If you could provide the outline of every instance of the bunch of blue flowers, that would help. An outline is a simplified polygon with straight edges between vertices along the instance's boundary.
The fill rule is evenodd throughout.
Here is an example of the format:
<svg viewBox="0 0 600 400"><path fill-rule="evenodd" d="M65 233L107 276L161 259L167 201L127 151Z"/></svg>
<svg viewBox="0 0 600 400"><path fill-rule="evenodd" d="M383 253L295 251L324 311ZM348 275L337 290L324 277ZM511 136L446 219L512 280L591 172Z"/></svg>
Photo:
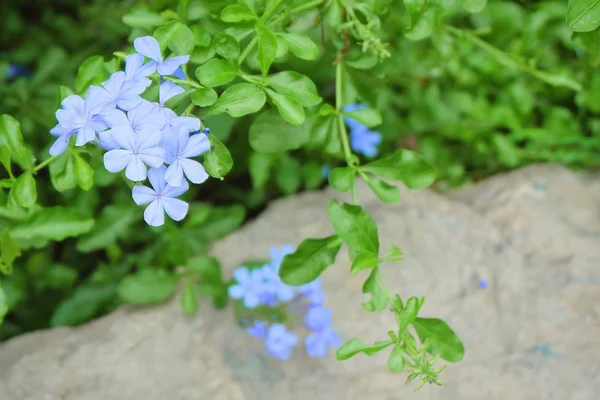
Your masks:
<svg viewBox="0 0 600 400"><path fill-rule="evenodd" d="M350 146L352 150L365 156L371 158L377 155L379 145L382 141L382 136L379 132L371 130L370 128L349 117L344 117L345 122L349 129L350 139ZM352 104L344 107L344 111L348 112L355 111L367 108L367 106L363 104Z"/></svg>
<svg viewBox="0 0 600 400"><path fill-rule="evenodd" d="M124 71L115 72L100 86L90 86L85 99L76 95L67 96L61 103L62 107L56 113L58 124L49 132L57 138L50 150L50 155L57 156L66 150L72 137L76 137L74 146L82 146L91 142L107 150L104 156L104 166L111 174L125 170L125 176L136 183L148 179L152 188L142 185L133 186L132 197L137 205L148 205L144 213L144 219L150 226L164 225L165 213L176 222L182 220L188 212L188 204L177 198L189 189L188 180L196 185L204 182L209 176L201 163L193 159L210 150L210 143L205 133L209 133L208 128L201 132L202 124L198 118L190 116L179 116L165 104L168 100L184 92L183 88L163 77L170 76L186 78L180 67L189 61L189 55L176 56L164 59L157 40L149 36L134 39L136 53L126 56ZM147 101L141 96L154 82L160 82L158 102ZM159 79L149 79L158 75Z"/></svg>
<svg viewBox="0 0 600 400"><path fill-rule="evenodd" d="M298 316L302 317L309 332L305 340L305 347L308 355L312 357L325 357L330 346L337 348L342 344L341 338L332 328L332 311L324 306L324 294L320 279L299 287L292 287L285 284L279 279L279 269L285 256L294 252L293 246L287 245L280 248L270 249L271 261L257 268L240 266L234 273L235 284L229 287L229 296L238 302L242 309L242 321L248 326L246 331L253 336L264 340L265 349L270 356L282 360L288 359L298 342L298 337L286 325L293 325Z"/></svg>

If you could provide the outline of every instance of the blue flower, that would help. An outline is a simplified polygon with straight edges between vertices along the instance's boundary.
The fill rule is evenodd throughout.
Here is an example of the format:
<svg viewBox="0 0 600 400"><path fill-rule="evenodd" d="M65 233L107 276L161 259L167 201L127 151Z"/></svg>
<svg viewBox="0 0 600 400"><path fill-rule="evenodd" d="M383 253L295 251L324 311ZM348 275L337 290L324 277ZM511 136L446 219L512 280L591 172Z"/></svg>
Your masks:
<svg viewBox="0 0 600 400"><path fill-rule="evenodd" d="M283 283L280 278L273 264L266 264L259 270L264 283L264 291L261 297L261 303L273 306L277 304L277 302L286 302L291 300L295 294L294 288Z"/></svg>
<svg viewBox="0 0 600 400"><path fill-rule="evenodd" d="M331 172L331 168L327 165L325 165L322 167L321 174L323 179L328 179L329 173Z"/></svg>
<svg viewBox="0 0 600 400"><path fill-rule="evenodd" d="M152 81L147 77L156 71L156 63L152 62L144 63L144 56L140 54L131 54L126 57L125 65L125 69L124 73L127 81L142 85L146 87L151 85Z"/></svg>
<svg viewBox="0 0 600 400"><path fill-rule="evenodd" d="M267 323L264 321L255 321L253 325L245 330L254 337L258 338L262 338L266 336L267 328Z"/></svg>
<svg viewBox="0 0 600 400"><path fill-rule="evenodd" d="M189 188L187 182L176 188L167 184L164 178L166 169L164 166L159 168L154 168L149 171L148 176L152 188L141 185L134 186L132 193L133 199L137 205L142 205L149 204L144 213L144 218L147 223L152 226L160 226L164 224L164 216L165 212L172 220L181 221L187 213L189 205L185 202L176 198L186 192Z"/></svg>
<svg viewBox="0 0 600 400"><path fill-rule="evenodd" d="M316 306L323 305L325 298L325 294L323 290L321 280L317 279L307 284L298 287L298 291L304 295L310 302L311 306Z"/></svg>
<svg viewBox="0 0 600 400"><path fill-rule="evenodd" d="M332 345L335 349L342 345L342 341L339 335L331 329L328 328L318 332L314 332L308 335L305 340L305 344L306 350L308 355L312 357L324 357L327 353L328 347Z"/></svg>
<svg viewBox="0 0 600 400"><path fill-rule="evenodd" d="M265 347L268 354L277 359L281 360L285 360L289 358L293 349L297 344L298 340L295 334L289 332L285 326L281 324L272 324L267 331L265 341Z"/></svg>
<svg viewBox="0 0 600 400"><path fill-rule="evenodd" d="M228 293L231 298L238 300L242 300L245 307L250 308L254 308L261 304L261 298L265 292L265 284L261 271L256 269L251 271L246 267L242 266L235 271L233 276L237 284L229 287L228 289Z"/></svg>
<svg viewBox="0 0 600 400"><path fill-rule="evenodd" d="M137 52L151 59L150 63L154 63L156 66L156 71L161 75L173 75L181 65L187 63L190 57L189 55L177 56L165 60L162 55L158 41L154 38L150 36L144 36L146 37L141 37L134 40L134 47Z"/></svg>
<svg viewBox="0 0 600 400"><path fill-rule="evenodd" d="M142 102L142 98L139 96L145 91L146 86L135 81L127 81L124 71L119 71L112 74L102 85L108 94L111 101L110 105L113 108L117 107L123 110L129 110L135 107Z"/></svg>
<svg viewBox="0 0 600 400"><path fill-rule="evenodd" d="M177 116L174 111L165 106L166 102L173 97L186 91L181 87L170 81L165 81L160 85L159 90L159 103L153 103L157 109L158 108L157 112L162 113L165 120L169 120Z"/></svg>
<svg viewBox="0 0 600 400"><path fill-rule="evenodd" d="M18 65L12 64L8 64L8 69L6 75L6 79L9 80L16 77L21 76L25 76L27 75L27 71L25 67Z"/></svg>
<svg viewBox="0 0 600 400"><path fill-rule="evenodd" d="M350 146L355 152L360 153L370 158L376 156L378 152L378 146L382 141L382 137L380 133L372 130L353 119L349 117L343 117L350 130ZM352 104L344 107L344 110L349 112L367 108L366 105L360 104Z"/></svg>
<svg viewBox="0 0 600 400"><path fill-rule="evenodd" d="M187 128L184 126L179 128L179 132L173 137L169 138L165 146L166 154L166 163L170 164L166 171L165 178L170 185L176 187L180 185L184 180L184 174L192 182L196 184L204 182L209 176L203 166L197 161L190 159L205 153L206 151L210 150L210 143L205 134L197 134L190 136Z"/></svg>
<svg viewBox="0 0 600 400"><path fill-rule="evenodd" d="M273 247L270 248L271 263L276 273L278 273L282 262L285 257L286 256L295 252L295 248L291 245L287 244L279 248Z"/></svg>
<svg viewBox="0 0 600 400"><path fill-rule="evenodd" d="M76 95L69 96L61 102L62 108L56 111L56 117L59 123L49 132L54 135L59 137L51 147L49 152L53 156L61 154L66 150L70 137L77 134L75 146L82 146L96 138L96 133L104 130L107 125L103 118L100 114L108 112L110 100L106 94L105 90L97 86L90 86L86 100Z"/></svg>
<svg viewBox="0 0 600 400"><path fill-rule="evenodd" d="M312 307L305 317L305 323L306 327L314 331L320 331L324 330L328 328L332 325L332 313L331 309L320 306L315 306L317 307Z"/></svg>
<svg viewBox="0 0 600 400"><path fill-rule="evenodd" d="M104 164L106 169L110 172L115 173L125 169L125 174L127 178L133 181L142 181L146 179L147 171L146 165L155 168L160 167L164 161L164 149L158 146L161 139L161 134L159 130L152 131L147 134L139 134L130 129L123 129L116 132L113 127L111 137L114 142L119 148L108 151L104 156Z"/></svg>

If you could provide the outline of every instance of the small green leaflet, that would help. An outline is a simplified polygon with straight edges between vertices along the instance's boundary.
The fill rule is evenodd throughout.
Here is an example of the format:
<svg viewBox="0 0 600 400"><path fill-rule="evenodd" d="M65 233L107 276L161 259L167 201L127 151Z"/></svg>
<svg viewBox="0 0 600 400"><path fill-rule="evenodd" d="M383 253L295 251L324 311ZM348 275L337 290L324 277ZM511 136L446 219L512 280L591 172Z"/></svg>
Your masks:
<svg viewBox="0 0 600 400"><path fill-rule="evenodd" d="M422 343L426 341L429 343L428 352L433 355L438 355L443 359L450 362L457 362L463 359L465 350L462 342L453 330L442 320L433 318L416 318L412 323Z"/></svg>
<svg viewBox="0 0 600 400"><path fill-rule="evenodd" d="M256 23L255 27L258 39L258 59L262 75L267 76L270 67L276 57L277 51L277 40L274 34L267 26L260 23Z"/></svg>
<svg viewBox="0 0 600 400"><path fill-rule="evenodd" d="M266 95L262 89L255 85L247 83L241 83L229 87L224 91L216 102L210 107L204 117L206 117L223 113L227 113L234 118L238 118L248 114L254 113L260 110L264 105L266 101Z"/></svg>
<svg viewBox="0 0 600 400"><path fill-rule="evenodd" d="M333 200L329 203L328 212L329 218L335 231L349 248L352 261L361 253L365 252L375 254L379 254L379 241L376 223L368 213L361 207L357 205L344 204L340 205L337 200Z"/></svg>
<svg viewBox="0 0 600 400"><path fill-rule="evenodd" d="M124 278L118 285L118 294L125 302L136 304L150 304L163 302L169 298L174 292L177 284L177 280L173 275L162 269L157 269L147 268L140 271L134 275L130 275Z"/></svg>
<svg viewBox="0 0 600 400"><path fill-rule="evenodd" d="M600 0L569 0L566 18L567 24L576 32L589 32L597 29L600 25Z"/></svg>
<svg viewBox="0 0 600 400"><path fill-rule="evenodd" d="M393 344L392 340L379 341L371 345L367 345L358 339L352 339L347 342L337 349L336 354L336 359L341 361L346 360L350 358L359 353L363 353L369 356L371 356L377 353L387 347Z"/></svg>
<svg viewBox="0 0 600 400"><path fill-rule="evenodd" d="M311 282L319 277L321 273L334 263L336 256L340 249L342 242L336 234L325 238L317 239L306 239L300 244L294 253L285 257L282 263L279 274L283 282L292 286L299 286Z"/></svg>

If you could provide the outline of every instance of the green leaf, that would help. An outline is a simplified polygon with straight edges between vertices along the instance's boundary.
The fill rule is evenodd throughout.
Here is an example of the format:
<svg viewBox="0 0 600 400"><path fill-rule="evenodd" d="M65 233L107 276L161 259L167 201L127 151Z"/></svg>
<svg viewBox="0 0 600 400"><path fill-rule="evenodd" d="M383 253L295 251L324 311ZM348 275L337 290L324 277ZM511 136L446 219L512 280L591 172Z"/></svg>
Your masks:
<svg viewBox="0 0 600 400"><path fill-rule="evenodd" d="M134 208L115 205L108 205L102 209L101 213L93 228L86 234L80 237L76 246L77 251L83 253L88 253L108 248L127 233L129 228L139 217L137 210Z"/></svg>
<svg viewBox="0 0 600 400"><path fill-rule="evenodd" d="M287 195L294 193L298 190L301 184L301 168L300 163L298 160L286 153L282 153L279 158L275 170L275 182L280 190Z"/></svg>
<svg viewBox="0 0 600 400"><path fill-rule="evenodd" d="M292 124L296 125L300 125L304 123L305 119L305 115L303 107L296 102L292 99L273 91L269 89L265 89L266 93L272 102L277 108L281 116L287 121Z"/></svg>
<svg viewBox="0 0 600 400"><path fill-rule="evenodd" d="M11 166L11 159L9 150L4 144L0 149L0 162L4 167L6 171L12 171Z"/></svg>
<svg viewBox="0 0 600 400"><path fill-rule="evenodd" d="M74 326L87 321L99 314L106 305L114 300L116 293L115 284L107 285L89 285L81 286L74 291L72 295L63 300L57 307L52 315L50 322L50 327L67 326Z"/></svg>
<svg viewBox="0 0 600 400"><path fill-rule="evenodd" d="M360 253L354 260L352 264L350 274L354 275L360 271L366 269L370 269L378 267L378 255L370 252L366 252L364 253Z"/></svg>
<svg viewBox="0 0 600 400"><path fill-rule="evenodd" d="M145 268L133 275L128 276L119 282L117 290L120 297L127 303L140 304L151 304L165 302L174 292L177 285L177 279L170 273L162 269Z"/></svg>
<svg viewBox="0 0 600 400"><path fill-rule="evenodd" d="M94 171L90 165L80 156L74 153L73 156L74 163L73 166L73 170L78 184L83 190L87 190L91 189L94 183Z"/></svg>
<svg viewBox="0 0 600 400"><path fill-rule="evenodd" d="M153 35L159 43L162 51L163 51L168 47L176 55L188 55L192 53L195 45L195 34L185 25L176 21L171 22L158 28L154 31Z"/></svg>
<svg viewBox="0 0 600 400"><path fill-rule="evenodd" d="M519 151L515 144L506 136L501 134L494 134L492 137L492 141L495 147L498 156L498 160L502 165L513 168L519 165L520 159L519 155Z"/></svg>
<svg viewBox="0 0 600 400"><path fill-rule="evenodd" d="M338 167L330 171L328 178L329 182L334 189L340 192L345 192L351 190L354 184L355 180L356 170L350 167Z"/></svg>
<svg viewBox="0 0 600 400"><path fill-rule="evenodd" d="M422 304L422 301L415 297L410 297L407 302L405 306L400 310L394 310L398 324L398 331L400 335L417 317ZM401 302L398 296L397 299Z"/></svg>
<svg viewBox="0 0 600 400"><path fill-rule="evenodd" d="M68 237L77 236L87 232L93 227L94 223L93 219L78 213L71 209L66 209L62 207L41 208L29 220L17 223L11 230L13 238L18 241L23 240L41 239L48 240L61 241Z"/></svg>
<svg viewBox="0 0 600 400"><path fill-rule="evenodd" d="M0 285L0 324L2 323L5 316L8 312L9 311L6 296L2 287Z"/></svg>
<svg viewBox="0 0 600 400"><path fill-rule="evenodd" d="M19 122L9 115L3 114L0 118L0 148L6 147L13 160L24 170L30 170L33 166L33 157L30 150L25 146Z"/></svg>
<svg viewBox="0 0 600 400"><path fill-rule="evenodd" d="M403 371L405 367L404 352L400 344L396 344L391 352L388 357L387 364L389 371L393 372L398 373Z"/></svg>
<svg viewBox="0 0 600 400"><path fill-rule="evenodd" d="M258 60L261 72L263 76L267 75L270 67L276 57L277 51L277 40L274 34L265 24L257 23L255 27L258 39Z"/></svg>
<svg viewBox="0 0 600 400"><path fill-rule="evenodd" d="M221 56L230 61L233 61L238 59L240 55L240 49L238 41L234 37L224 33L218 33L213 39L211 46L217 54L221 55Z"/></svg>
<svg viewBox="0 0 600 400"><path fill-rule="evenodd" d="M197 238L208 241L216 240L225 236L237 229L244 221L246 216L245 208L241 205L237 204L238 205L218 207L212 209L208 217L202 224L190 230Z"/></svg>
<svg viewBox="0 0 600 400"><path fill-rule="evenodd" d="M319 52L317 44L312 41L307 35L294 33L279 33L278 36L282 37L286 42L290 51L299 58L307 60L315 60L317 57Z"/></svg>
<svg viewBox="0 0 600 400"><path fill-rule="evenodd" d="M51 182L54 187L59 193L74 188L78 183L78 179L75 170L75 162L71 152L67 151L59 156L49 165L49 169Z"/></svg>
<svg viewBox="0 0 600 400"><path fill-rule="evenodd" d="M104 60L102 56L96 55L98 56L92 56L88 58L80 65L75 82L75 89L77 93L82 94L87 90L90 85L97 85L106 80L106 73L104 67Z"/></svg>
<svg viewBox="0 0 600 400"><path fill-rule="evenodd" d="M231 86L225 90L217 101L206 113L204 117L220 114L226 112L232 117L237 118L259 111L264 105L266 101L266 95L262 89L255 85L247 83L242 83Z"/></svg>
<svg viewBox="0 0 600 400"><path fill-rule="evenodd" d="M234 79L237 76L238 72L236 67L227 61L219 59L212 59L205 64L197 68L195 74L200 83L205 86L212 87L220 86L228 83Z"/></svg>
<svg viewBox="0 0 600 400"><path fill-rule="evenodd" d="M268 76L266 79L268 85L277 92L295 101L299 104L305 107L315 106L323 100L318 94L316 86L312 80L306 76L293 71L284 71Z"/></svg>
<svg viewBox="0 0 600 400"><path fill-rule="evenodd" d="M594 30L600 26L600 0L569 0L566 18L567 24L576 32L589 32Z"/></svg>
<svg viewBox="0 0 600 400"><path fill-rule="evenodd" d="M402 252L397 246L393 245L392 245L390 250L389 252L385 254L383 258L384 262L397 262L402 260L404 256Z"/></svg>
<svg viewBox="0 0 600 400"><path fill-rule="evenodd" d="M346 204L341 205L334 199L329 203L328 212L329 218L335 231L348 246L350 250L351 259L353 260L361 253L365 252L375 254L379 254L379 242L376 222L372 218L361 206Z"/></svg>
<svg viewBox="0 0 600 400"><path fill-rule="evenodd" d="M168 20L156 13L145 8L134 8L122 17L122 21L127 25L134 28L144 28L146 29L165 24Z"/></svg>
<svg viewBox="0 0 600 400"><path fill-rule="evenodd" d="M343 112L343 116L344 115L356 121L365 126L370 127L374 127L380 125L382 122L382 117L379 111L374 109L368 108L364 108L353 111Z"/></svg>
<svg viewBox="0 0 600 400"><path fill-rule="evenodd" d="M592 67L596 67L600 66L600 29L596 29L590 32L585 32L575 33L574 36L579 38L581 42L587 51L587 55L589 63Z"/></svg>
<svg viewBox="0 0 600 400"><path fill-rule="evenodd" d="M265 186L269 179L272 167L275 160L272 154L255 152L252 152L249 157L249 171L254 189L261 189Z"/></svg>
<svg viewBox="0 0 600 400"><path fill-rule="evenodd" d="M227 148L213 135L207 135L208 138L211 144L211 150L204 154L204 166L209 175L220 180L233 168L233 160Z"/></svg>
<svg viewBox="0 0 600 400"><path fill-rule="evenodd" d="M221 266L218 259L208 256L197 256L189 260L188 265L188 269L200 275L202 280L209 281L221 281L222 277L222 273Z"/></svg>
<svg viewBox="0 0 600 400"><path fill-rule="evenodd" d="M421 0L403 0L406 7L409 13L411 21L410 26L406 28L404 33L407 38L411 40L421 40L430 36L433 32L436 26L439 14L439 8L437 5L430 2L424 2Z"/></svg>
<svg viewBox="0 0 600 400"><path fill-rule="evenodd" d="M487 2L487 0L461 0L461 2L463 6L468 12L475 13L482 11L485 7Z"/></svg>
<svg viewBox="0 0 600 400"><path fill-rule="evenodd" d="M321 186L324 180L323 171L323 166L315 161L308 161L303 164L302 167L305 183L305 189L310 190L316 189Z"/></svg>
<svg viewBox="0 0 600 400"><path fill-rule="evenodd" d="M365 180L371 189L376 195L379 199L386 203L391 204L397 203L400 199L400 190L395 186L389 184L383 181L377 179L371 178L365 175Z"/></svg>
<svg viewBox="0 0 600 400"><path fill-rule="evenodd" d="M0 262L4 267L3 273L7 274L12 271L12 265L15 259L21 255L21 251L17 243L13 239L11 235L11 231L6 231L3 235L0 242Z"/></svg>
<svg viewBox="0 0 600 400"><path fill-rule="evenodd" d="M456 334L443 320L431 318L416 318L412 324L422 343L426 341L429 343L428 352L433 355L438 355L443 359L450 362L457 362L463 359L465 350L462 342Z"/></svg>
<svg viewBox="0 0 600 400"><path fill-rule="evenodd" d="M308 139L308 131L302 126L292 125L283 120L275 110L267 110L257 117L250 127L249 132L249 139L251 147L258 152L271 153L283 152L289 150L300 148Z"/></svg>
<svg viewBox="0 0 600 400"><path fill-rule="evenodd" d="M59 104L67 97L75 94L75 92L68 87L66 86L61 85L58 89L58 100L59 100L58 104Z"/></svg>
<svg viewBox="0 0 600 400"><path fill-rule="evenodd" d="M372 173L382 178L402 181L409 189L419 189L424 188L432 184L436 178L436 172L434 168L422 158L419 154L409 150L400 149L392 154L360 167L362 171Z"/></svg>
<svg viewBox="0 0 600 400"><path fill-rule="evenodd" d="M37 196L36 183L31 172L24 172L20 177L16 179L11 190L11 196L14 196L16 203L22 207L26 208L30 208L35 204L37 200Z"/></svg>
<svg viewBox="0 0 600 400"><path fill-rule="evenodd" d="M300 244L294 253L286 256L283 261L279 272L280 278L285 284L293 286L299 286L311 282L319 277L321 273L334 263L336 256L340 249L342 242L336 234L325 238L317 239L306 239Z"/></svg>
<svg viewBox="0 0 600 400"><path fill-rule="evenodd" d="M387 295L380 283L380 273L378 268L374 268L365 282L362 288L362 292L365 294L370 294L372 298L368 301L362 303L363 307L368 311L372 312L381 311L385 309L387 305L389 300Z"/></svg>
<svg viewBox="0 0 600 400"><path fill-rule="evenodd" d="M216 101L218 97L216 91L209 87L199 88L194 91L190 96L191 101L197 106L202 107L207 107L213 105Z"/></svg>
<svg viewBox="0 0 600 400"><path fill-rule="evenodd" d="M185 314L191 316L195 315L198 309L198 303L195 285L192 281L188 280L185 284L180 294L180 304L182 309Z"/></svg>
<svg viewBox="0 0 600 400"><path fill-rule="evenodd" d="M350 358L359 353L363 353L369 356L376 354L380 351L394 343L391 340L379 341L371 345L367 345L358 339L352 339L344 344L336 350L336 359L340 361L346 360Z"/></svg>
<svg viewBox="0 0 600 400"><path fill-rule="evenodd" d="M239 4L234 4L228 6L223 9L220 15L221 20L225 22L234 23L244 21L249 21L256 20L257 16L247 7L243 5Z"/></svg>

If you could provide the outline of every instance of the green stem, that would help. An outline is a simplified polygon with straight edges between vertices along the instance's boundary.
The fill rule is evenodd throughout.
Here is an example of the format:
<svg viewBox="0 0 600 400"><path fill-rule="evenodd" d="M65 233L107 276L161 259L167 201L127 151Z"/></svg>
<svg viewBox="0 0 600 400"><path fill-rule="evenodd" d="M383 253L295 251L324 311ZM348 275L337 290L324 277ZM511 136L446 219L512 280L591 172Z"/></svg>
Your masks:
<svg viewBox="0 0 600 400"><path fill-rule="evenodd" d="M342 63L338 63L336 66L336 106L338 130L342 144L345 159L348 166L354 168L355 166L352 160L352 154L349 143L346 127L342 113L343 103L343 71ZM352 202L357 205L358 202L357 192L354 183L351 190L352 192Z"/></svg>
<svg viewBox="0 0 600 400"><path fill-rule="evenodd" d="M42 169L49 164L55 159L57 158L56 156L52 156L42 162L34 168L32 172L35 173Z"/></svg>
<svg viewBox="0 0 600 400"><path fill-rule="evenodd" d="M257 44L259 39L255 36L246 47L240 56L239 61L238 59L238 64L241 65L242 63L252 50Z"/></svg>
<svg viewBox="0 0 600 400"><path fill-rule="evenodd" d="M527 64L525 60L521 57L516 59L505 52L491 45L478 37L473 32L467 31L451 26L445 26L446 31L455 36L465 39L481 49L487 52L494 57L497 62L508 68L519 70L523 71L552 86L559 87L566 87L576 91L581 91L581 85L577 82L567 77L559 75L555 75L544 71L541 71L532 66Z"/></svg>
<svg viewBox="0 0 600 400"><path fill-rule="evenodd" d="M203 86L194 81L188 79L184 80L167 76L164 77L164 78L178 84L187 85L191 86L195 88L203 88Z"/></svg>
<svg viewBox="0 0 600 400"><path fill-rule="evenodd" d="M328 0L313 0L294 8L290 10L290 14L293 14L302 12L318 6L325 3Z"/></svg>
<svg viewBox="0 0 600 400"><path fill-rule="evenodd" d="M195 107L195 104L192 102L190 102L189 106L184 110L183 114L186 115L191 115L192 111Z"/></svg>

